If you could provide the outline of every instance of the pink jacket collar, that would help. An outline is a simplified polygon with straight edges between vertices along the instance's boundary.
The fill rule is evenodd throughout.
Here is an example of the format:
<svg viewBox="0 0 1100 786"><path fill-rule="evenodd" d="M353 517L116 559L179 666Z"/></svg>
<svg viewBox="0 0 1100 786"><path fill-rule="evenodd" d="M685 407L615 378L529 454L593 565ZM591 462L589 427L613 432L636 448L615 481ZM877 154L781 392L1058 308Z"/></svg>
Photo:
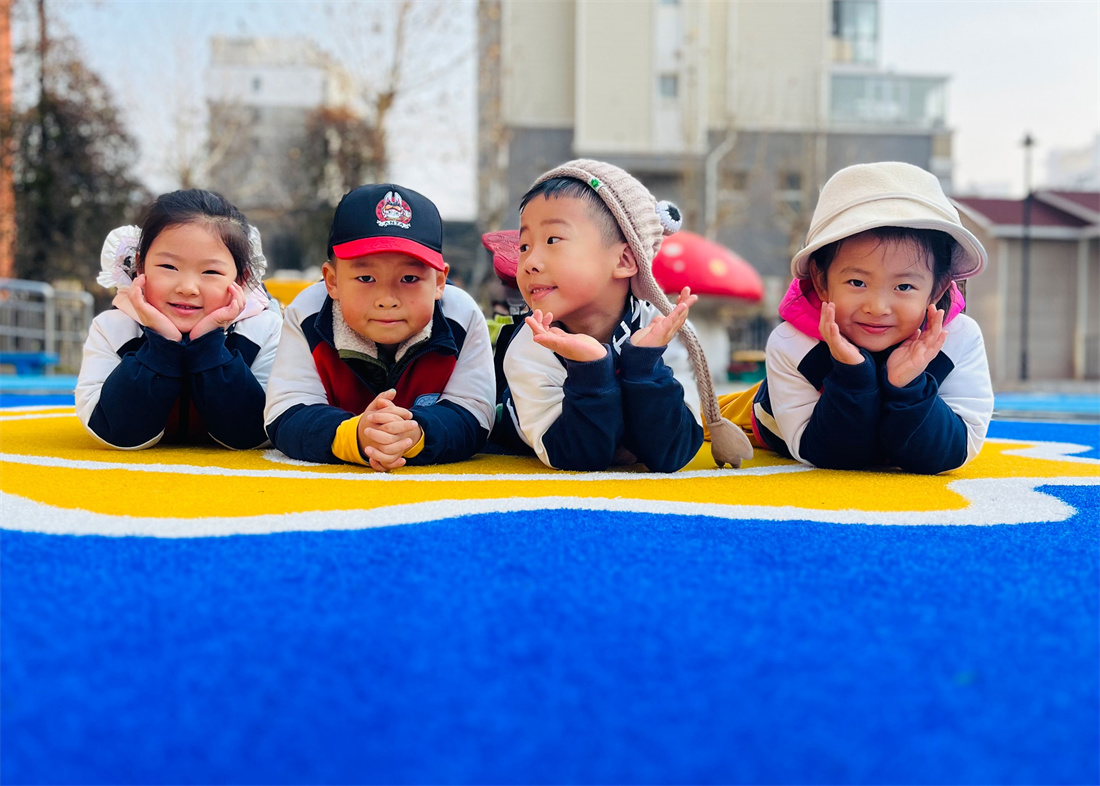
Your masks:
<svg viewBox="0 0 1100 786"><path fill-rule="evenodd" d="M821 302L814 289L810 279L794 279L778 308L779 315L801 332L814 339L821 340L819 329ZM951 303L944 320L946 325L964 310L965 301L961 292L953 280L949 289Z"/></svg>

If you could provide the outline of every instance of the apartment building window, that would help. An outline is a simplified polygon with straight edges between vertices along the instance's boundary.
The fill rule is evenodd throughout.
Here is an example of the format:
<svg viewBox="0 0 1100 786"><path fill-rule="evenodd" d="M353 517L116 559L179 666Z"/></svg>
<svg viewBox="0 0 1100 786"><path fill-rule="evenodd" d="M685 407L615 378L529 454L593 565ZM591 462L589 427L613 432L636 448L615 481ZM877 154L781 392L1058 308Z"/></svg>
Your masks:
<svg viewBox="0 0 1100 786"><path fill-rule="evenodd" d="M746 170L721 170L719 176L719 188L724 191L743 192L748 188L749 174Z"/></svg>
<svg viewBox="0 0 1100 786"><path fill-rule="evenodd" d="M261 77L255 76L252 80L252 91L255 93L260 93L262 85L262 81Z"/></svg>
<svg viewBox="0 0 1100 786"><path fill-rule="evenodd" d="M666 98L677 98L679 89L679 82L677 74L661 74L659 77L659 95Z"/></svg>
<svg viewBox="0 0 1100 786"><path fill-rule="evenodd" d="M802 186L802 176L800 172L796 171L786 171L779 173L778 179L778 188L782 191L800 191Z"/></svg>
<svg viewBox="0 0 1100 786"><path fill-rule="evenodd" d="M779 172L777 176L777 194L780 201L795 215L801 213L803 202L802 182L803 184L802 172L789 170Z"/></svg>
<svg viewBox="0 0 1100 786"><path fill-rule="evenodd" d="M877 63L878 41L878 0L833 0L833 37L839 41L838 61L870 65Z"/></svg>

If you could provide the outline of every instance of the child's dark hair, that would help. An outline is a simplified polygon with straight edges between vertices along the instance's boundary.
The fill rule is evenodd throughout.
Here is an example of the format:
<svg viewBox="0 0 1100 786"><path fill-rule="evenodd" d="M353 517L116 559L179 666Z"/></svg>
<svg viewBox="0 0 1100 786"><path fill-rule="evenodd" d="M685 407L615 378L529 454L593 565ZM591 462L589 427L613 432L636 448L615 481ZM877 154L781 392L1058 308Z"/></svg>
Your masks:
<svg viewBox="0 0 1100 786"><path fill-rule="evenodd" d="M584 199L595 208L591 211L592 218L600 228L605 245L609 246L618 243L625 243L626 240L619 225L611 211L593 188L583 181L569 177L556 177L539 183L530 189L521 199L519 209L521 214L529 202L539 195L547 199L563 197Z"/></svg>
<svg viewBox="0 0 1100 786"><path fill-rule="evenodd" d="M934 293L942 287L946 289L936 304L936 308L947 312L952 301L949 288L951 264L957 241L947 233L936 230L887 226L870 229L823 246L812 253L810 257L811 271L814 267L824 277L843 243L856 237L865 236L875 237L880 243L901 244L910 246L932 260L933 286Z"/></svg>
<svg viewBox="0 0 1100 786"><path fill-rule="evenodd" d="M241 212L220 194L200 189L171 191L158 197L149 208L144 216L138 250L138 271L144 272L144 259L156 237L166 229L192 223L204 224L220 238L234 259L238 283L248 284L251 274L251 255L250 228L247 220Z"/></svg>

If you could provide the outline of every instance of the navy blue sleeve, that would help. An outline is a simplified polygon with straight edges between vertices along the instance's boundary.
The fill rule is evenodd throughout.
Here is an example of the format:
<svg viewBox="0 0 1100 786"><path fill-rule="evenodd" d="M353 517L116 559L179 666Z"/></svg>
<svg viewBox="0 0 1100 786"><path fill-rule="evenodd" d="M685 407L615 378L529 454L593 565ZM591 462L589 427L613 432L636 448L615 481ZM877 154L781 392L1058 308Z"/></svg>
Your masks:
<svg viewBox="0 0 1100 786"><path fill-rule="evenodd" d="M298 404L289 408L267 427L268 436L275 447L291 458L318 463L344 464L331 450L339 425L354 415L340 408L324 404Z"/></svg>
<svg viewBox="0 0 1100 786"><path fill-rule="evenodd" d="M567 361L567 376L563 386L562 412L543 436L543 445L551 465L558 469L582 471L597 471L606 469L611 465L624 432L621 390L615 373L611 351L607 346L607 354L600 360L585 362Z"/></svg>
<svg viewBox="0 0 1100 786"><path fill-rule="evenodd" d="M146 340L138 350L124 355L120 363L104 381L99 400L89 419L89 429L110 445L122 448L136 447L148 443L163 432L168 418L180 395L184 365L182 344L170 341L147 327L145 331Z"/></svg>
<svg viewBox="0 0 1100 786"><path fill-rule="evenodd" d="M927 474L935 474L958 468L965 463L967 456L967 431L965 423L938 395L938 384L932 375L925 371L906 387L898 388L889 384L884 364L880 371L884 398L880 426L880 443L882 452L890 463L907 472Z"/></svg>
<svg viewBox="0 0 1100 786"><path fill-rule="evenodd" d="M267 440L263 420L265 392L239 351L230 351L226 345L225 332L218 328L185 345L184 356L185 367L191 375L193 401L204 422L211 437L227 447L244 450L258 447Z"/></svg>
<svg viewBox="0 0 1100 786"><path fill-rule="evenodd" d="M624 428L623 444L652 472L676 472L693 459L703 442L703 430L684 401L683 387L662 359L666 347L636 347L627 340L623 345L620 358L620 383L622 392Z"/></svg>
<svg viewBox="0 0 1100 786"><path fill-rule="evenodd" d="M878 447L877 438L882 394L880 390L875 366L869 354L861 349L865 361L857 366L834 361L832 370L825 377L821 394L799 443L799 456L817 467L833 469L861 469L878 464Z"/></svg>
<svg viewBox="0 0 1100 786"><path fill-rule="evenodd" d="M474 415L456 403L449 401L441 401L431 406L416 406L409 408L412 415L424 432L424 447L416 456L407 460L408 465L423 465L454 462L468 459L483 447L489 435Z"/></svg>

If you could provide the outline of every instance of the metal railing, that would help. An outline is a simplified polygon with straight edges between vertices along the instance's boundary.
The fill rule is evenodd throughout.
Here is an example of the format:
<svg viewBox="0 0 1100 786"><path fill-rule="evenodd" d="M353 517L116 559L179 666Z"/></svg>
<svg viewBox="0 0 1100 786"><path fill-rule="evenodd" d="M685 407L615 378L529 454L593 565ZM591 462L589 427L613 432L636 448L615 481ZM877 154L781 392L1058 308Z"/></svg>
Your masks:
<svg viewBox="0 0 1100 786"><path fill-rule="evenodd" d="M90 293L56 288L42 282L13 279L0 279L0 352L3 356L3 362L15 365L21 372L27 369L46 371L56 366L57 370L74 373L80 368L83 347L94 313L94 299Z"/></svg>

